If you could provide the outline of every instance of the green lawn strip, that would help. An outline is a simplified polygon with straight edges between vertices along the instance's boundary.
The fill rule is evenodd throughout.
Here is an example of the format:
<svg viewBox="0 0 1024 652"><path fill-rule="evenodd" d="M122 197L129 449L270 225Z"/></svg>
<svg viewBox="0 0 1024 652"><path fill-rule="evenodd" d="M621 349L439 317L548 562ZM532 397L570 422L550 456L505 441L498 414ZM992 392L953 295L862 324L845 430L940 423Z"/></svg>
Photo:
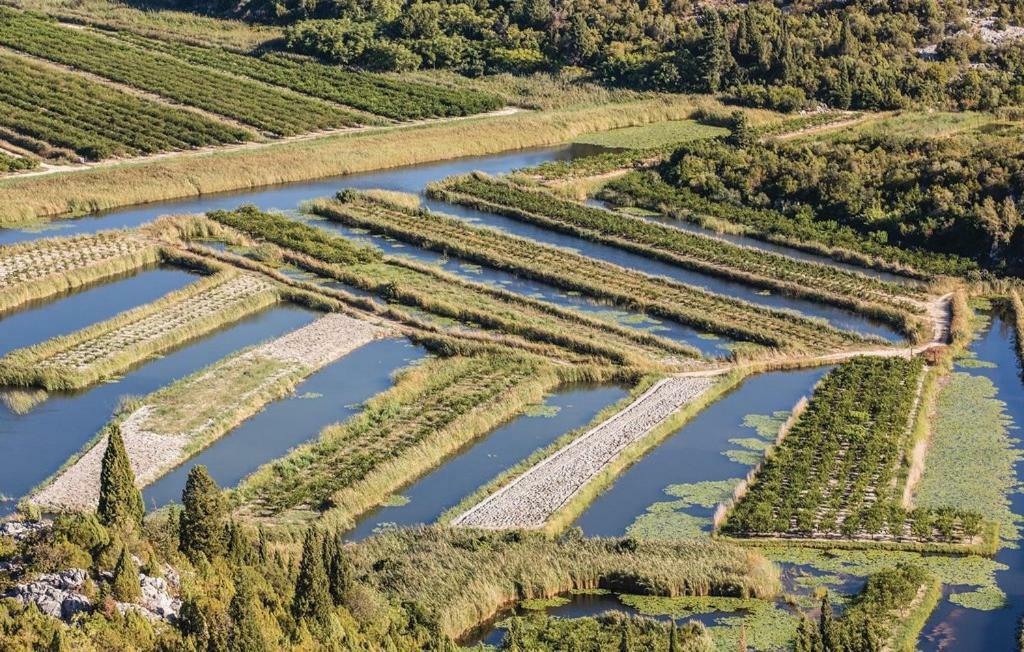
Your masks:
<svg viewBox="0 0 1024 652"><path fill-rule="evenodd" d="M731 132L726 128L702 124L694 120L681 120L588 134L576 138L573 142L612 148L649 149L670 146L683 142L723 136Z"/></svg>

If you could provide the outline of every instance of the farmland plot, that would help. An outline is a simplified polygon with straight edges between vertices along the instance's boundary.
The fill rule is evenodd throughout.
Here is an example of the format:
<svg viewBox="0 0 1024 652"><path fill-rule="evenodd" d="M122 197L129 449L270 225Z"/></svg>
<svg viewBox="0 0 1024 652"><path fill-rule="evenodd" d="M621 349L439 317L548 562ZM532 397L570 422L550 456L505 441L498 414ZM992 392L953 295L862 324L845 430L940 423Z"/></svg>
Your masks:
<svg viewBox="0 0 1024 652"><path fill-rule="evenodd" d="M806 351L836 350L865 344L865 338L785 312L768 310L738 300L704 291L667 279L653 276L488 228L473 227L460 220L424 211L416 211L365 195L347 192L339 194L340 202L314 202L309 209L316 214L353 226L370 229L441 253L450 253L465 259L611 302L624 308L637 309L706 331L779 349Z"/></svg>
<svg viewBox="0 0 1024 652"><path fill-rule="evenodd" d="M842 539L854 541L919 544L976 544L983 525L978 514L947 508L905 510L901 503L903 488L899 481L901 465L908 445L909 425L924 363L919 359L881 358L856 358L833 371L822 381L809 404L785 437L767 456L744 495L743 490L721 528L724 533L748 537L776 537L795 540Z"/></svg>
<svg viewBox="0 0 1024 652"><path fill-rule="evenodd" d="M237 142L252 139L252 132L188 111L140 98L120 90L106 86L71 72L62 71L15 55L0 52L0 128L16 133L9 140L46 158L75 155L94 161L117 155L137 155Z"/></svg>
<svg viewBox="0 0 1024 652"><path fill-rule="evenodd" d="M192 64L95 33L62 27L55 22L7 8L0 8L0 43L8 47L85 71L192 106L236 120L270 133L283 136L359 124L358 116L336 105L290 91Z"/></svg>
<svg viewBox="0 0 1024 652"><path fill-rule="evenodd" d="M329 314L306 326L255 348L236 354L138 401L139 405L123 416L118 423L138 484L145 486L258 411L269 402L291 391L302 379L375 338L387 335L388 331L375 325L338 314ZM35 504L58 510L84 510L96 505L102 456L106 446L105 434L50 483L31 497Z"/></svg>
<svg viewBox="0 0 1024 652"><path fill-rule="evenodd" d="M279 300L278 291L272 283L254 275L227 270L199 281L158 301L129 311L75 333L12 352L0 359L0 382L12 385L32 385L51 390L64 390L84 387L122 372L148 357L169 349L185 341L205 334L218 327L263 309Z"/></svg>
<svg viewBox="0 0 1024 652"><path fill-rule="evenodd" d="M916 287L883 281L853 272L735 245L727 242L553 196L545 191L518 186L510 182L477 174L449 179L428 189L432 197L485 210L587 239L623 248L703 273L807 298L860 312L887 321L909 333L924 335L923 304L925 293Z"/></svg>
<svg viewBox="0 0 1024 652"><path fill-rule="evenodd" d="M0 248L0 312L10 310L30 301L50 297L74 288L157 263L160 257L158 248L123 232L109 231L92 235L45 239Z"/></svg>

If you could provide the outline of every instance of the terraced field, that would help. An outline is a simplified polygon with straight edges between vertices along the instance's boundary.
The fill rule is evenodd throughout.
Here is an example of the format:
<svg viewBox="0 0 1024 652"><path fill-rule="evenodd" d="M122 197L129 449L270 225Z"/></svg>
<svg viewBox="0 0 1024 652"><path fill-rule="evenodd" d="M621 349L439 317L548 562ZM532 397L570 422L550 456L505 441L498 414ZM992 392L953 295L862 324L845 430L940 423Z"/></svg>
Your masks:
<svg viewBox="0 0 1024 652"><path fill-rule="evenodd" d="M218 327L263 309L279 300L279 294L274 285L258 276L227 270L193 284L158 301L121 314L111 319L66 336L59 337L31 347L14 351L0 358L0 383L23 386L36 386L51 390L64 390L84 387L122 372L149 356L157 354L185 341L202 335Z"/></svg>
<svg viewBox="0 0 1024 652"><path fill-rule="evenodd" d="M544 245L492 229L469 226L463 221L434 213L413 210L366 195L348 192L340 195L341 201L321 201L312 203L309 208L315 214L350 225L385 234L431 250L455 255L467 260L545 282L567 290L581 292L626 308L637 309L713 333L786 351L821 352L866 345L866 340L855 334L784 312L768 310L740 301L600 261L566 250Z"/></svg>
<svg viewBox="0 0 1024 652"><path fill-rule="evenodd" d="M544 527L550 517L566 504L630 445L644 438L684 405L696 399L714 384L714 379L699 377L676 377L660 381L626 408L535 465L501 489L453 520L452 525L466 527L492 529L535 529Z"/></svg>
<svg viewBox="0 0 1024 652"><path fill-rule="evenodd" d="M845 308L888 321L910 334L922 338L927 335L923 319L925 292L918 287L893 283L832 267L738 246L716 239L556 197L540 189L519 186L509 181L476 174L449 179L428 189L434 198L503 215L573 235L623 248L703 273L815 300Z"/></svg>
<svg viewBox="0 0 1024 652"><path fill-rule="evenodd" d="M138 406L114 421L121 433L139 486L145 486L258 411L269 402L289 392L305 377L375 338L386 335L387 331L371 324L338 314L329 314L309 325L255 348L230 357L137 402ZM31 497L34 504L61 511L90 509L97 503L101 460L107 443L105 434L49 483Z"/></svg>
<svg viewBox="0 0 1024 652"><path fill-rule="evenodd" d="M85 236L41 239L21 244L0 247L0 312L13 309L29 301L47 298L78 287L155 263L161 258L157 247L123 232L111 231Z"/></svg>

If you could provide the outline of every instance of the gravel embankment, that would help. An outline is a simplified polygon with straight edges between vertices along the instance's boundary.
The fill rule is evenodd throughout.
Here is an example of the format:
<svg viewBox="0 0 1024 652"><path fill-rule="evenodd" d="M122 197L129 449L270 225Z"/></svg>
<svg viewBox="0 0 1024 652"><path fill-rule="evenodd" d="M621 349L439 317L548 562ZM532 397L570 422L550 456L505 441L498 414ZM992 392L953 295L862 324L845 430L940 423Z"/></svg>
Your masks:
<svg viewBox="0 0 1024 652"><path fill-rule="evenodd" d="M292 370L301 370L308 375L373 340L388 334L386 330L368 322L332 313L308 325L241 355L225 359L218 365L232 365L255 357L272 359L293 365ZM137 409L121 423L122 435L139 487L147 485L184 460L186 450L193 439L202 433L207 423L189 432L173 433L157 433L148 427L147 421L154 410L154 405L146 404ZM86 453L30 498L33 503L53 510L82 510L94 508L98 500L99 479L102 459L106 446L105 436ZM279 372L262 379L259 386L244 393L229 395L236 405L216 406L222 412L229 412L243 405L254 413L263 406L251 403L251 398L283 377ZM187 379L179 382L199 384L215 374L209 373L199 378ZM175 400L188 400L187 395Z"/></svg>
<svg viewBox="0 0 1024 652"><path fill-rule="evenodd" d="M674 377L660 381L627 407L532 467L511 483L453 520L452 525L490 529L542 528L547 520L604 469L629 445L644 437L681 407L699 397L715 383L714 377Z"/></svg>

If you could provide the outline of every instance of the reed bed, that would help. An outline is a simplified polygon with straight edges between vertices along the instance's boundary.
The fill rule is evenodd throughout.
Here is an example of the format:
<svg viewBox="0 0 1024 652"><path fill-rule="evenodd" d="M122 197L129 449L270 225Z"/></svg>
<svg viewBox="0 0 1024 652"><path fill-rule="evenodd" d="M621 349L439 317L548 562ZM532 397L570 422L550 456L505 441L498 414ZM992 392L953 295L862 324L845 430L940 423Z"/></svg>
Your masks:
<svg viewBox="0 0 1024 652"><path fill-rule="evenodd" d="M699 354L692 348L666 339L534 299L482 284L471 282L433 267L396 257L380 257L379 261L359 264L330 264L335 260L350 261L351 241L281 216L246 208L232 213L220 211L209 213L210 218L244 232L249 237L270 242L322 262L311 271L376 294L392 302L414 307L462 323L482 326L544 344L554 344L574 354L603 357L614 363L658 367L695 359ZM300 257L295 261L306 265Z"/></svg>
<svg viewBox="0 0 1024 652"><path fill-rule="evenodd" d="M552 195L544 190L476 173L449 179L431 186L427 191L435 198L492 212L587 239L622 248L702 273L849 309L889 323L911 336L923 337L926 333L920 313L924 311L925 292L916 286L884 281L862 274L823 264L799 260L778 254L732 244L717 238L692 233L630 215L588 206Z"/></svg>
<svg viewBox="0 0 1024 652"><path fill-rule="evenodd" d="M123 274L136 271L160 261L161 255L158 247L120 231L108 231L93 235L43 239L0 247L0 313L11 310L32 301L44 299L78 288Z"/></svg>
<svg viewBox="0 0 1024 652"><path fill-rule="evenodd" d="M1018 290L1012 289L1009 294L1010 304L1014 315L1015 337L1015 342L1017 353L1022 365L1024 365L1024 302L1021 298Z"/></svg>
<svg viewBox="0 0 1024 652"><path fill-rule="evenodd" d="M373 129L211 153L193 153L120 165L106 165L62 174L0 179L0 227L48 217L71 216L122 206L312 179L461 157L483 155L524 148L559 144L583 133L687 117L694 107L692 98L666 97L603 105L584 105L549 111L491 115L419 125Z"/></svg>
<svg viewBox="0 0 1024 652"><path fill-rule="evenodd" d="M293 391L296 385L311 374L374 339L388 335L389 331L366 322L338 314L328 314L310 324L263 344L232 355L126 406L114 419L121 431L138 485L145 486L215 441L269 404ZM83 510L92 508L98 498L100 463L105 447L105 431L31 496L31 502L55 510Z"/></svg>
<svg viewBox="0 0 1024 652"><path fill-rule="evenodd" d="M297 448L283 458L267 464L244 481L233 494L243 514L282 521L323 517L333 524L349 526L357 515L383 501L390 493L442 461L449 454L535 403L562 381L552 366L542 359L507 354L433 359L402 371L392 388L370 399L358 416L324 429L316 441Z"/></svg>
<svg viewBox="0 0 1024 652"><path fill-rule="evenodd" d="M394 603L414 603L423 606L439 623L443 631L456 639L494 616L500 609L520 600L549 597L569 591L601 588L619 592L667 596L719 596L773 598L780 590L777 568L756 551L712 541L694 541L670 543L595 538L591 539L571 538L552 540L537 534L489 532L432 527L388 531L349 548L355 572Z"/></svg>
<svg viewBox="0 0 1024 652"><path fill-rule="evenodd" d="M337 221L385 234L430 250L452 254L464 259L588 295L630 310L639 310L705 331L782 350L795 351L830 351L864 344L865 339L816 321L804 319L782 311L775 311L597 260L563 249L503 233L495 229L471 226L460 220L422 210L412 210L369 195L347 191L339 194L340 201L316 201L309 205L313 213Z"/></svg>
<svg viewBox="0 0 1024 652"><path fill-rule="evenodd" d="M150 356L158 354L267 307L280 300L280 295L275 285L255 275L225 270L167 295L155 302L122 313L110 319L65 336L56 337L45 342L11 352L0 359L0 384L19 386L34 386L49 390L65 390L81 388L121 373Z"/></svg>

